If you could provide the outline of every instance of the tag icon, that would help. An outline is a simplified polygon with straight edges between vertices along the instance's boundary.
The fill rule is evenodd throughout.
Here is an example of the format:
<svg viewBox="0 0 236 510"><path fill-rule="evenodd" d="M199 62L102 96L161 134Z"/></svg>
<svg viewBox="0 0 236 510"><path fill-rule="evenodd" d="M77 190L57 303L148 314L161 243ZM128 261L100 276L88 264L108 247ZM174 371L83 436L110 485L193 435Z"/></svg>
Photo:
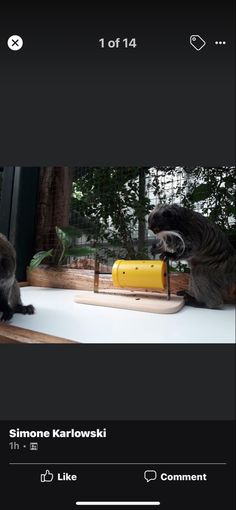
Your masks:
<svg viewBox="0 0 236 510"><path fill-rule="evenodd" d="M199 51L206 45L206 41L199 35L191 35L190 38L190 43L193 47L195 50Z"/></svg>

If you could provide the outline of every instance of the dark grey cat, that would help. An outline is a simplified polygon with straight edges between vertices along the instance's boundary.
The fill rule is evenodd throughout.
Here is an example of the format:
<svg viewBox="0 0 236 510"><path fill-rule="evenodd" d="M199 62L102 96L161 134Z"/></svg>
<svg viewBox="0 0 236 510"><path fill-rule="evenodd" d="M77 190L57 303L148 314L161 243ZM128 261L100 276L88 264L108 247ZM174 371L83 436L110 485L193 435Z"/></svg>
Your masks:
<svg viewBox="0 0 236 510"><path fill-rule="evenodd" d="M156 207L150 214L148 220L149 227L157 236L157 244L156 248L157 252L161 253L161 258L168 257L173 260L186 260L190 268L190 287L188 292L181 290L178 294L184 296L186 304L193 306L213 308L221 308L224 302L235 302L236 281L235 277L236 257L236 252L225 234L214 224L201 214L174 204Z"/></svg>
<svg viewBox="0 0 236 510"><path fill-rule="evenodd" d="M14 313L30 314L34 314L34 308L32 305L24 306L22 303L20 295L20 289L17 282L15 278L16 262L16 256L15 251L13 247L4 235L0 234L0 315L2 311L1 321L7 321L11 319Z"/></svg>

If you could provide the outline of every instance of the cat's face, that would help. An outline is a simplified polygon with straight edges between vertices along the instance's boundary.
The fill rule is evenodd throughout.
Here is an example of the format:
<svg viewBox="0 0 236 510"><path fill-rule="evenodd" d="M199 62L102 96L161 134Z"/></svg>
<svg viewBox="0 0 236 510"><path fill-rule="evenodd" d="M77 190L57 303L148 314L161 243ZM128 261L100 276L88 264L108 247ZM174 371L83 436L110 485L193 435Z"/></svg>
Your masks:
<svg viewBox="0 0 236 510"><path fill-rule="evenodd" d="M154 208L152 212L149 214L148 221L148 227L156 234L157 234L165 230L175 230L177 225L176 224L176 215L173 210L171 206L160 206L155 208Z"/></svg>
<svg viewBox="0 0 236 510"><path fill-rule="evenodd" d="M154 208L150 214L148 220L148 227L157 235L157 249L161 252L165 251L176 254L176 259L185 259L192 256L192 250L193 246L191 234L191 230L189 228L189 223L188 212L185 208L175 205L165 205Z"/></svg>

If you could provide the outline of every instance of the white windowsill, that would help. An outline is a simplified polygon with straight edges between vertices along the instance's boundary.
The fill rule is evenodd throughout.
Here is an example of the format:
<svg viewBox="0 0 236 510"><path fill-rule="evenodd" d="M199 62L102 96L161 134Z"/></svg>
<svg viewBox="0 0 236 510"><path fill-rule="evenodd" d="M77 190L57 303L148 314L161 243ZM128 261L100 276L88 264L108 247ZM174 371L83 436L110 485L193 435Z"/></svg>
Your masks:
<svg viewBox="0 0 236 510"><path fill-rule="evenodd" d="M73 300L75 295L80 292L75 290L51 289L36 287L21 287L22 300L24 304L33 304L36 309L36 314L32 316L26 316L15 314L10 324L35 331L73 340L84 343L220 343L235 343L235 310L233 305L226 305L224 310L213 310L184 307L180 312L170 315L164 315L101 307L76 304Z"/></svg>

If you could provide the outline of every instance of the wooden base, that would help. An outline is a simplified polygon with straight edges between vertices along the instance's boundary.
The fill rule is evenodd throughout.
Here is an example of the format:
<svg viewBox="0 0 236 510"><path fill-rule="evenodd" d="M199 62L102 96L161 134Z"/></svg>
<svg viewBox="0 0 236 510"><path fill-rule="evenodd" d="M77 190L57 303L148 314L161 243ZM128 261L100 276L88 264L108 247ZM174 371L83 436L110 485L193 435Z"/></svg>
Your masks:
<svg viewBox="0 0 236 510"><path fill-rule="evenodd" d="M168 302L166 295L146 292L137 292L125 290L123 291L108 290L103 292L95 293L87 291L81 291L75 298L75 302L81 304L91 305L123 309L162 314L169 314L178 312L184 305L184 298L175 295L171 295L171 298Z"/></svg>

